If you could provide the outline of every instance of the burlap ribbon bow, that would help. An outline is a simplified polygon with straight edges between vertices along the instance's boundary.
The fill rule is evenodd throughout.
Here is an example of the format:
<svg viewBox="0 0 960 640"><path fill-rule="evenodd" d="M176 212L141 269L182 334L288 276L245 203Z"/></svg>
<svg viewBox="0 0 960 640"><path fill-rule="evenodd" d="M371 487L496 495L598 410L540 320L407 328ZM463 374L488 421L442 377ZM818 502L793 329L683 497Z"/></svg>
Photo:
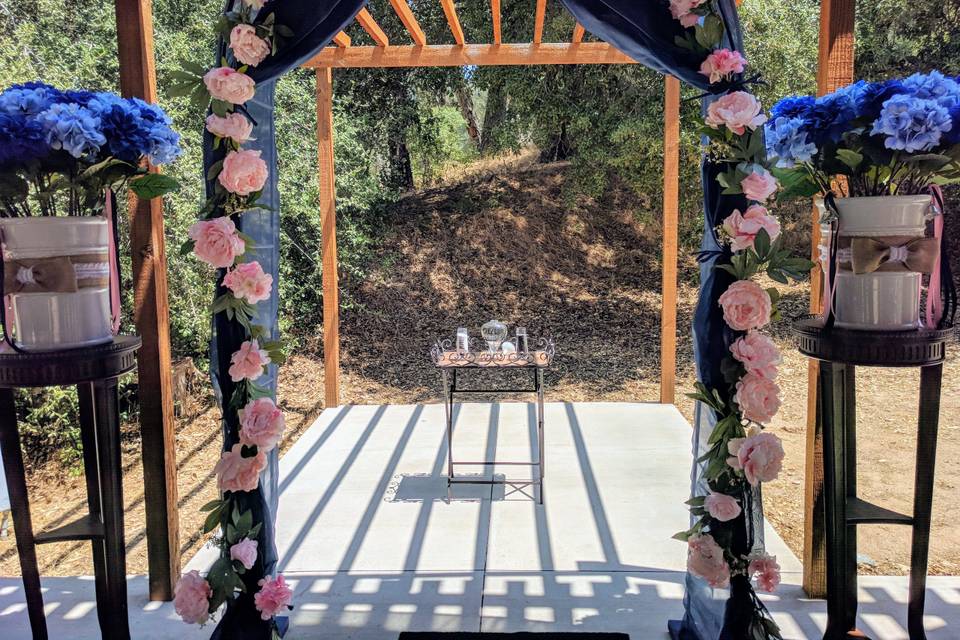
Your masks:
<svg viewBox="0 0 960 640"><path fill-rule="evenodd" d="M899 245L895 245L880 239L854 236L851 240L851 267L854 274L865 274L874 272L886 264L898 263L907 271L929 274L935 267L940 248L937 238L916 238Z"/></svg>
<svg viewBox="0 0 960 640"><path fill-rule="evenodd" d="M13 260L4 264L4 294L50 292L76 292L78 288L78 277L71 258L66 256L25 260Z"/></svg>

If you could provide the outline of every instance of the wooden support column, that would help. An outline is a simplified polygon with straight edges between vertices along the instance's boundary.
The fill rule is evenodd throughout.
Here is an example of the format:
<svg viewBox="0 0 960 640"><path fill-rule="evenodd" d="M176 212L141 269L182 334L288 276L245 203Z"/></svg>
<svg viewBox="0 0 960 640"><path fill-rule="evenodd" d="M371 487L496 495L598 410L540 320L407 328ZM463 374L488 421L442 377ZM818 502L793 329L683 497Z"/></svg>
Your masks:
<svg viewBox="0 0 960 640"><path fill-rule="evenodd" d="M818 363L811 359L808 365L808 386L804 508L803 587L809 597L826 597L825 537L826 533L823 493L823 455L822 426L818 421L817 396ZM823 95L852 82L854 74L854 42L855 0L823 0L821 7L817 83L818 95ZM822 313L821 292L823 284L819 267L812 271L810 309L812 313ZM814 207L813 217L811 259L819 262L819 214Z"/></svg>
<svg viewBox="0 0 960 640"><path fill-rule="evenodd" d="M663 221L661 334L660 349L661 374L660 389L660 403L675 404L676 348L677 293L679 190L680 84L678 78L665 76L664 120Z"/></svg>
<svg viewBox="0 0 960 640"><path fill-rule="evenodd" d="M336 228L333 123L332 98L332 68L319 66L316 71L316 99L318 154L319 202L321 223L324 357L325 383L325 408L339 406L340 366L339 337L339 303Z"/></svg>
<svg viewBox="0 0 960 640"><path fill-rule="evenodd" d="M166 263L162 199L140 200L131 194L129 198L130 234L134 291L134 320L143 344L138 354L139 393L150 600L169 600L173 599L173 587L180 574L180 555L175 432L172 391ZM152 103L157 101L151 0L115 0L121 93L126 97L137 97Z"/></svg>

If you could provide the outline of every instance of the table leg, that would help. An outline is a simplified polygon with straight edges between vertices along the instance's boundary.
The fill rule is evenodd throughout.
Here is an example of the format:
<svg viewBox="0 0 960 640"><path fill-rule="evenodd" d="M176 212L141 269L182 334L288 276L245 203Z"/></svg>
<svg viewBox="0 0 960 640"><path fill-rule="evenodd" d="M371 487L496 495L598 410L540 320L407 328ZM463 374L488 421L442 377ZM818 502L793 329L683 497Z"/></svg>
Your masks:
<svg viewBox="0 0 960 640"><path fill-rule="evenodd" d="M453 410L452 403L453 397L452 388L450 384L450 375L446 370L442 370L442 376L443 392L446 422L447 458L447 468L448 472L447 481L447 496L448 502L452 500L453 462L452 443L452 416Z"/></svg>
<svg viewBox="0 0 960 640"><path fill-rule="evenodd" d="M104 636L114 640L129 640L130 636L128 619L125 562L124 509L122 490L122 476L118 392L118 381L114 379L93 382L94 410L96 424L102 508L105 531L107 606L109 613L109 626L102 629ZM98 609L104 605L98 596Z"/></svg>
<svg viewBox="0 0 960 640"><path fill-rule="evenodd" d="M14 394L13 389L0 389L0 444L9 496L27 608L34 640L47 640L48 636L44 612L40 579L37 561L21 447L17 424Z"/></svg>
<svg viewBox="0 0 960 640"><path fill-rule="evenodd" d="M544 483L545 473L545 449L544 426L544 396L543 373L541 369L537 368L535 374L536 378L537 398L537 404L538 426L537 424L538 438L539 474L539 501L541 505L544 504L544 493L545 487Z"/></svg>
<svg viewBox="0 0 960 640"><path fill-rule="evenodd" d="M102 489L100 482L100 469L96 418L94 410L95 405L93 383L77 384L81 438L88 506L91 516L103 522L104 518L101 499ZM107 589L106 544L104 539L93 539L91 543L92 560L94 569L95 585L98 603L102 600L106 603ZM111 614L105 606L98 606L97 614L101 630L109 627Z"/></svg>
<svg viewBox="0 0 960 640"><path fill-rule="evenodd" d="M910 640L926 640L923 621L930 530L940 403L941 383L943 364L937 364L921 368L920 394L914 500L910 581L909 585L908 628Z"/></svg>

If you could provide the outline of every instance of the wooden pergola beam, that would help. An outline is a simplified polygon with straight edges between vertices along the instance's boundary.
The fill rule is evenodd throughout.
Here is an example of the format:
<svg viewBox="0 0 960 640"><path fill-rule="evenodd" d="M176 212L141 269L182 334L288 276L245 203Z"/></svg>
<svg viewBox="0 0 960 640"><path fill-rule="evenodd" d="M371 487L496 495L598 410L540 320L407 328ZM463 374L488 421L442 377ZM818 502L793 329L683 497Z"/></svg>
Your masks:
<svg viewBox="0 0 960 640"><path fill-rule="evenodd" d="M328 47L302 66L309 68L324 67L353 68L398 67L487 66L545 65L560 64L636 64L633 60L606 43L598 42L584 42L577 44L570 43L479 45L454 46L450 45L368 47L353 46L348 48Z"/></svg>
<svg viewBox="0 0 960 640"><path fill-rule="evenodd" d="M541 44L542 42L546 5L546 0L537 0L535 16L535 25L533 39L533 44Z"/></svg>
<svg viewBox="0 0 960 640"><path fill-rule="evenodd" d="M463 30L458 18L453 0L441 0L441 4L449 26L456 43L461 46L465 46L465 39Z"/></svg>
<svg viewBox="0 0 960 640"><path fill-rule="evenodd" d="M385 47L389 45L389 39L387 35L366 8L362 8L356 15L356 19L363 29L368 33L378 46Z"/></svg>
<svg viewBox="0 0 960 640"><path fill-rule="evenodd" d="M323 293L323 354L325 378L325 408L339 406L340 355L339 346L339 307L338 266L336 232L333 118L332 95L332 70L328 67L316 69L316 103L317 125L319 197L321 228L322 287Z"/></svg>
<svg viewBox="0 0 960 640"><path fill-rule="evenodd" d="M677 324L678 248L679 202L680 93L680 81L675 77L665 76L664 121L663 197L662 282L660 360L661 373L660 390L660 403L675 404Z"/></svg>
<svg viewBox="0 0 960 640"><path fill-rule="evenodd" d="M334 36L333 41L336 46L344 48L351 46L351 37L342 31Z"/></svg>
<svg viewBox="0 0 960 640"><path fill-rule="evenodd" d="M580 23L576 23L575 26L572 37L572 41L574 44L581 43L585 35L585 29Z"/></svg>
<svg viewBox="0 0 960 640"><path fill-rule="evenodd" d="M172 600L175 583L180 575L180 562L176 438L173 404L163 203L161 198L141 201L131 194L129 199L130 245L134 291L134 322L143 344L137 355L140 411L141 445L143 470L150 600ZM121 93L126 97L137 97L151 103L157 100L151 0L115 0L119 68Z"/></svg>
<svg viewBox="0 0 960 640"><path fill-rule="evenodd" d="M425 34L419 24L408 4L405 0L390 0L391 5L404 26L417 46L426 46L427 42Z"/></svg>
<svg viewBox="0 0 960 640"><path fill-rule="evenodd" d="M501 13L501 4L500 0L491 0L491 9L493 28L493 42L496 46L502 44Z"/></svg>
<svg viewBox="0 0 960 640"><path fill-rule="evenodd" d="M823 434L817 411L818 398L817 381L819 368L816 360L808 359L808 390L804 488L803 588L810 598L826 597L826 535L825 508L823 500ZM854 46L855 0L824 0L821 4L817 83L820 96L852 82L854 77ZM811 288L810 309L812 313L821 313L821 291L823 284L819 268L815 267L811 273ZM812 230L811 258L816 264L819 260L819 215L814 207Z"/></svg>

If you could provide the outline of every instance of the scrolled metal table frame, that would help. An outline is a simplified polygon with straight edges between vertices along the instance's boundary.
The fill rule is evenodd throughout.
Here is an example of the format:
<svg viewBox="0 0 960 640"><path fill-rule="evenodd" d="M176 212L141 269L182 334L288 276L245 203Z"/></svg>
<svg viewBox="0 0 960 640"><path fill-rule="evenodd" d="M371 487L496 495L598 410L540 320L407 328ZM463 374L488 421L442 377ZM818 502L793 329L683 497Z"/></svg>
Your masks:
<svg viewBox="0 0 960 640"><path fill-rule="evenodd" d="M923 622L942 373L947 341L955 334L952 327L936 330L894 331L857 331L838 328L824 329L821 318L810 316L793 324L800 352L819 361L817 412L823 431L824 500L826 516L827 596L828 620L824 640L846 639L856 633L857 599L857 524L897 524L912 526L912 540L908 608L908 631L910 640L926 640ZM856 484L856 405L855 366L902 367L921 367L913 514L908 516L858 498Z"/></svg>
<svg viewBox="0 0 960 640"><path fill-rule="evenodd" d="M113 342L104 345L46 353L0 354L0 442L30 623L34 640L48 639L35 546L39 544L89 539L92 548L98 619L103 637L112 640L130 640L127 609L121 456L119 423L118 378L136 367L136 352L142 343L138 337L118 336ZM77 385L79 401L83 461L87 490L88 514L50 531L34 533L32 523L16 415L15 388Z"/></svg>
<svg viewBox="0 0 960 640"><path fill-rule="evenodd" d="M555 352L555 346L551 338L539 338L536 350L508 352L499 351L492 353L482 347L479 341L473 340L467 352L456 351L452 339L438 340L431 350L431 357L435 365L441 372L446 420L448 500L451 496L451 489L454 484L508 485L513 486L538 486L538 503L544 504L545 457L544 438L544 391L543 374L545 369L551 365ZM501 394L506 393L535 393L537 398L537 461L455 461L453 453L453 421L455 394ZM458 371L463 369L482 370L526 370L532 373L532 388L491 388L461 388L457 386ZM462 478L455 475L455 466L498 466L525 466L537 469L537 477L526 480L495 479L485 480Z"/></svg>

